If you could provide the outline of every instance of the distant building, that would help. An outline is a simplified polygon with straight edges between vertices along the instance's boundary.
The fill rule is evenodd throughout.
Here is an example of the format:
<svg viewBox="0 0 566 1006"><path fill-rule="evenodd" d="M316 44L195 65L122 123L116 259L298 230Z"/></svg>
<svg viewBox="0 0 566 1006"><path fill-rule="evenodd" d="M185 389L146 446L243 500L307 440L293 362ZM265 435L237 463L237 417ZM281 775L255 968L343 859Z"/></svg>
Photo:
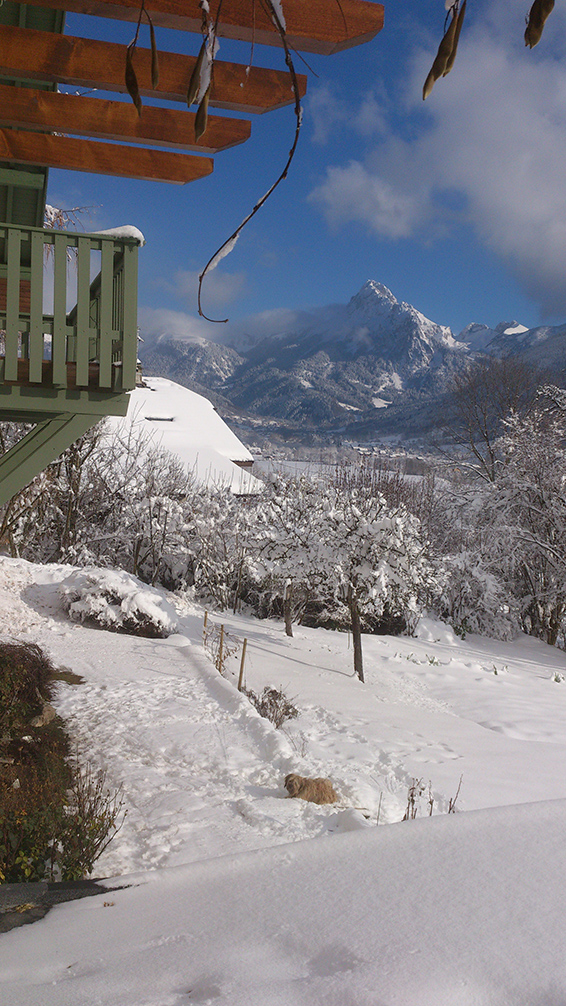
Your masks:
<svg viewBox="0 0 566 1006"><path fill-rule="evenodd" d="M109 422L113 428L136 427L149 434L153 446L162 447L179 457L200 483L210 486L223 486L236 495L256 494L262 491L264 485L247 470L253 463L253 456L219 416L211 402L202 396L165 378L144 376L142 384L130 392L130 404L126 418L110 417Z"/></svg>

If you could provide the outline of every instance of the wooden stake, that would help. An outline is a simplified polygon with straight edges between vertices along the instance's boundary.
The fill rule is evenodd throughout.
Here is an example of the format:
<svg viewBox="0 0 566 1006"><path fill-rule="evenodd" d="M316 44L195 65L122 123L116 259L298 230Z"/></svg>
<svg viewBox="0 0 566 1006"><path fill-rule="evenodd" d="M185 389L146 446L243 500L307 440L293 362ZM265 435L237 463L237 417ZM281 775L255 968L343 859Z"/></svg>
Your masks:
<svg viewBox="0 0 566 1006"><path fill-rule="evenodd" d="M243 683L244 669L245 656L247 647L247 638L244 638L241 659L239 676L238 685L238 690L241 691Z"/></svg>
<svg viewBox="0 0 566 1006"><path fill-rule="evenodd" d="M218 660L217 668L222 675L223 661L223 657L224 635L224 627L223 623L220 627L220 638Z"/></svg>

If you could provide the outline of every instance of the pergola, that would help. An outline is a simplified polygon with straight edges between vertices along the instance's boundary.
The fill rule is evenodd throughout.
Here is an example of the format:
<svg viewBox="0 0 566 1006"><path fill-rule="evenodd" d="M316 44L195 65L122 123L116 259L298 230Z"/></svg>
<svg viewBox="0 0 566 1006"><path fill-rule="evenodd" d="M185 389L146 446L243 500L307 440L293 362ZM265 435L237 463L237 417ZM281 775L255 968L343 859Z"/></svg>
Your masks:
<svg viewBox="0 0 566 1006"><path fill-rule="evenodd" d="M295 102L288 72L218 60L214 65L206 129L195 136L195 112L187 107L187 92L197 57L171 52L158 52L159 78L152 74L152 50L136 46L132 59L141 98L179 104L179 109L144 103L139 114L134 102L58 91L58 84L125 95L126 45L63 34L65 11L138 23L141 0L3 0L0 11L0 420L31 422L34 428L0 459L0 505L5 503L103 415L126 414L129 390L135 385L137 346L137 240L129 234L82 234L43 227L48 168L59 168L179 184L207 176L213 169L213 155L250 138L251 120L216 113L226 110L253 116ZM383 5L363 0L283 0L287 44L292 49L329 55L370 40L383 26ZM280 33L267 6L259 0L211 0L207 6L219 36L266 45L282 45ZM198 0L143 0L154 26L201 34L204 10ZM76 303L69 308L68 256L76 259ZM306 77L296 75L299 95L306 92ZM98 273L92 281L93 261L98 262Z"/></svg>

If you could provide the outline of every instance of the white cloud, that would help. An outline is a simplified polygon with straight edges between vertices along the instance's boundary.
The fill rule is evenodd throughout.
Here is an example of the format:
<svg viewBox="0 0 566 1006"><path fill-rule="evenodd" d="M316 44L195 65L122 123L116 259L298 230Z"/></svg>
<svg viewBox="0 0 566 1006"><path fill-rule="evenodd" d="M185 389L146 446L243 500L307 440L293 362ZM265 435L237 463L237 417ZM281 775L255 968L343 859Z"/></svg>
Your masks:
<svg viewBox="0 0 566 1006"><path fill-rule="evenodd" d="M218 268L206 274L203 284L203 295L206 299L207 306L213 310L223 307L237 300L246 290L247 281L245 273L241 272L230 273ZM160 285L178 300L197 310L198 271L178 270L174 275L172 281L161 280Z"/></svg>
<svg viewBox="0 0 566 1006"><path fill-rule="evenodd" d="M197 317L192 316L186 313L167 309L154 309L142 306L139 311L139 317L140 335L145 342L156 342L160 337L171 338L189 342L199 342L204 339L211 339L210 330L212 326L208 323Z"/></svg>
<svg viewBox="0 0 566 1006"><path fill-rule="evenodd" d="M370 91L363 98L352 123L357 133L368 138L372 136L384 135L389 131L385 111L385 106L384 95L380 94L379 99L376 95L374 91Z"/></svg>
<svg viewBox="0 0 566 1006"><path fill-rule="evenodd" d="M202 342L203 340L232 345L237 349L248 349L265 338L277 337L279 333L286 333L293 328L294 324L304 322L305 313L283 308L268 310L220 325L212 324L201 318L182 312L168 309L141 307L139 311L140 335L146 343L151 344L162 338L190 342Z"/></svg>
<svg viewBox="0 0 566 1006"><path fill-rule="evenodd" d="M330 142L331 134L338 128L349 128L361 136L368 137L379 135L387 131L387 121L385 113L386 102L382 87L377 95L373 89L364 94L357 108L342 97L335 86L326 82L308 91L307 108L313 124L313 129L311 138L313 142L322 145Z"/></svg>
<svg viewBox="0 0 566 1006"><path fill-rule="evenodd" d="M420 95L434 52L419 53L409 76L407 113L415 115L418 128L409 141L401 141L394 131L396 124L390 119L389 132L365 160L328 168L325 178L310 196L320 205L331 225L360 220L373 232L387 238L438 237L449 223L445 194L456 193L463 208L460 216L473 226L480 240L501 258L546 313L566 312L564 265L566 261L566 63L551 56L553 37L550 32L546 49L524 50L520 6L514 3L511 20L508 1L497 3L462 36L456 64L450 76L437 82L424 107ZM553 26L565 28L563 19Z"/></svg>
<svg viewBox="0 0 566 1006"><path fill-rule="evenodd" d="M306 105L313 124L312 142L322 145L329 141L330 135L337 124L342 124L347 120L348 114L347 106L343 99L339 98L335 90L327 82L309 90Z"/></svg>
<svg viewBox="0 0 566 1006"><path fill-rule="evenodd" d="M391 238L409 237L421 221L422 213L417 199L408 191L402 192L387 180L359 162L351 161L346 168L328 167L326 180L311 194L310 200L322 205L329 223L335 226L350 220L356 220L364 223L372 230L383 236Z"/></svg>

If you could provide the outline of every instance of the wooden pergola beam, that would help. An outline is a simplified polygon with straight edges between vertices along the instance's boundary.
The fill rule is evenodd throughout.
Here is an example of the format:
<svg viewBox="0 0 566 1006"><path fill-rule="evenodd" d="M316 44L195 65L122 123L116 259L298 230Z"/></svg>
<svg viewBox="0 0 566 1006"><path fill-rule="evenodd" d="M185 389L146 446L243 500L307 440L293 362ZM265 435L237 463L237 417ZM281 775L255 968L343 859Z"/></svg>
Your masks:
<svg viewBox="0 0 566 1006"><path fill-rule="evenodd" d="M126 51L125 45L46 32L0 25L0 75L27 80L38 80L126 94L124 78ZM245 65L217 60L215 64L210 106L246 113L261 113L291 104L294 100L288 72L251 66L248 73ZM141 96L184 102L196 57L163 51L159 52L159 84L155 91L151 85L151 51L138 46L133 57ZM306 75L298 74L300 96L306 93Z"/></svg>
<svg viewBox="0 0 566 1006"><path fill-rule="evenodd" d="M294 49L314 52L327 55L368 41L380 31L383 25L383 6L369 0L285 0L284 11L288 44ZM217 34L229 38L269 45L281 45L280 36L268 13L258 0L223 0ZM129 21L137 21L140 13L140 0L15 0L46 8L63 9L77 13ZM202 16L199 0L147 0L146 7L155 26L200 33ZM210 15L214 21L220 0L210 0Z"/></svg>
<svg viewBox="0 0 566 1006"><path fill-rule="evenodd" d="M39 133L0 129L0 160L18 164L37 165L138 179L184 184L210 174L213 169L213 162L211 158L173 152L131 147Z"/></svg>
<svg viewBox="0 0 566 1006"><path fill-rule="evenodd" d="M251 133L250 121L219 116L209 116L206 130L197 142L194 134L195 113L144 105L140 116L132 102L118 102L100 98L72 95L0 84L0 127L14 127L51 132L61 132L103 139L179 148L212 154L246 141Z"/></svg>

